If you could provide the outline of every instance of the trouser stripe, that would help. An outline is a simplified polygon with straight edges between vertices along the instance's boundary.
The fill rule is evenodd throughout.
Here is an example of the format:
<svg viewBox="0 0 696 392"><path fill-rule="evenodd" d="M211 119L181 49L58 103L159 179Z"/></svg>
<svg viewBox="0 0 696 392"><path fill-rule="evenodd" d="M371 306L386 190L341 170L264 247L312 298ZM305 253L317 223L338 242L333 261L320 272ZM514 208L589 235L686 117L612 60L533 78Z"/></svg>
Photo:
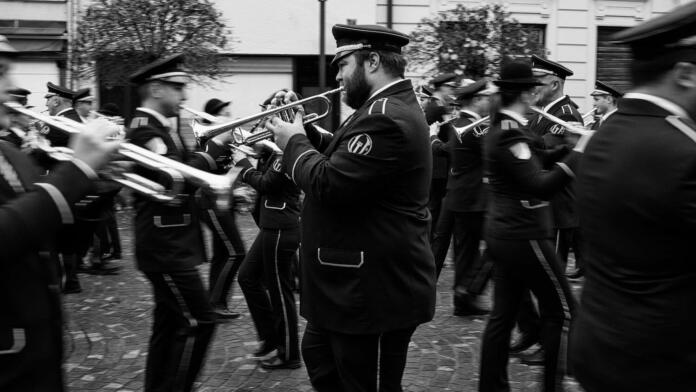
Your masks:
<svg viewBox="0 0 696 392"><path fill-rule="evenodd" d="M224 266L220 274L216 280L214 286L211 290L211 301L214 302L219 301L222 294L222 290L227 280L227 276L232 268L234 257L236 254L235 249L221 225L217 216L212 209L206 209L209 215L214 228L223 242L228 252L228 256Z"/></svg>
<svg viewBox="0 0 696 392"><path fill-rule="evenodd" d="M191 362L193 350L196 338L195 332L193 333L189 333L185 343L184 350L182 354L180 363L175 377L175 381L174 385L177 390L185 385L185 379ZM198 322L191 314L186 304L184 299L172 278L167 274L162 274L169 287L177 301L181 310L189 325L189 328L195 328L198 326Z"/></svg>
<svg viewBox="0 0 696 392"><path fill-rule="evenodd" d="M282 232L279 228L278 232L274 252L274 263L276 280L281 303L284 321L285 331L285 352L286 360L289 360L290 350L290 328L288 319L287 314L287 308L284 297L280 278L279 273L278 262L278 258L279 244Z"/></svg>

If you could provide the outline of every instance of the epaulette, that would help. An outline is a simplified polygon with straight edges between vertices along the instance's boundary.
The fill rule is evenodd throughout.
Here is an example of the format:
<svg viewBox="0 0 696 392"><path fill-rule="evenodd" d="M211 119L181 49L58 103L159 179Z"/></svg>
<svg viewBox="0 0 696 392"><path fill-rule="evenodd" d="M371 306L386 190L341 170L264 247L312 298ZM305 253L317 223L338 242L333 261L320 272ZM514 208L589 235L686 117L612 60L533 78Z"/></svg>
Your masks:
<svg viewBox="0 0 696 392"><path fill-rule="evenodd" d="M388 99L389 98L380 98L382 99L375 100L371 105L368 110L368 115L377 114L386 114L386 106Z"/></svg>
<svg viewBox="0 0 696 392"><path fill-rule="evenodd" d="M689 121L674 115L670 115L665 118L665 120L676 128L693 141L696 142L696 131L694 128L694 124Z"/></svg>
<svg viewBox="0 0 696 392"><path fill-rule="evenodd" d="M135 117L131 120L130 129L134 129L139 127L148 125L149 119L148 117Z"/></svg>

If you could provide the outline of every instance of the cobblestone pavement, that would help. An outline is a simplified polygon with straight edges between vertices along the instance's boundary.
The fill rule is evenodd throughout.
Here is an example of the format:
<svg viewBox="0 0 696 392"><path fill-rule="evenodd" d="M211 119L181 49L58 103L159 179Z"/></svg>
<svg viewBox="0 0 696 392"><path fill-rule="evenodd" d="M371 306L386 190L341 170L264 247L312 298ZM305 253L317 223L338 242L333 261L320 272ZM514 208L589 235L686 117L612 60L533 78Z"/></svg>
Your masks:
<svg viewBox="0 0 696 392"><path fill-rule="evenodd" d="M70 391L139 391L143 389L145 360L151 323L152 297L149 283L134 267L131 215L126 211L118 214L125 258L120 262L123 268L119 276L102 276L80 275L83 293L65 296L65 312L68 325L65 339L67 383ZM480 340L486 319L478 317L461 318L452 315L452 294L449 288L453 273L451 268L446 267L438 285L437 309L434 321L420 326L412 338L403 383L404 391L475 391L478 378ZM256 334L245 302L238 287L234 287L231 306L243 316L231 323L219 326L209 352L205 368L200 378L198 392L234 391L312 391L305 369L265 371L249 356L256 346ZM514 358L508 368L513 391L539 391L540 368L525 367ZM249 215L241 215L238 220L246 242L249 246L257 230ZM568 390L579 391L578 386L571 382ZM202 267L202 272L207 275L207 264ZM306 324L301 318L301 332Z"/></svg>

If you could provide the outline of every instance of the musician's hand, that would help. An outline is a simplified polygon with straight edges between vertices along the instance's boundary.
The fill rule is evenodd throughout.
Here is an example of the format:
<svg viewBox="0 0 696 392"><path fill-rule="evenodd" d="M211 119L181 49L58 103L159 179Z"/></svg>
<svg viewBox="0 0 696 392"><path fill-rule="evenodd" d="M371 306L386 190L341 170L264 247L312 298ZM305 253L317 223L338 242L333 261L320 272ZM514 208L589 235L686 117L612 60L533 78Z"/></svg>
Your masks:
<svg viewBox="0 0 696 392"><path fill-rule="evenodd" d="M234 165L243 160L248 158L248 154L241 148L232 148L232 156L231 154L233 166Z"/></svg>
<svg viewBox="0 0 696 392"><path fill-rule="evenodd" d="M590 131L588 130L587 132L579 136L578 140L577 141L573 150L578 152L583 153L586 147L593 135L594 135L595 131Z"/></svg>
<svg viewBox="0 0 696 392"><path fill-rule="evenodd" d="M118 130L114 124L104 119L98 119L85 124L86 131L82 132L71 139L70 146L74 153L74 158L82 161L95 171L109 161L112 153L116 151L121 142L117 140L111 140L110 137Z"/></svg>
<svg viewBox="0 0 696 392"><path fill-rule="evenodd" d="M266 149L274 153L282 153L282 151L278 146L278 145L271 141L266 139L267 140L262 140L256 143L255 143L254 147L257 148L262 149Z"/></svg>
<svg viewBox="0 0 696 392"><path fill-rule="evenodd" d="M291 123L286 122L277 117L273 117L270 121L267 122L266 127L274 133L275 137L275 143L280 149L284 150L290 138L295 135L298 134L306 135L303 124L303 117L302 112L298 112L295 117L294 121Z"/></svg>
<svg viewBox="0 0 696 392"><path fill-rule="evenodd" d="M275 106L279 106L294 102L298 100L298 96L294 91L290 90L279 90L274 96L272 100L271 104Z"/></svg>
<svg viewBox="0 0 696 392"><path fill-rule="evenodd" d="M430 125L429 130L430 136L438 136L440 129L440 123L436 121L437 122L434 122Z"/></svg>

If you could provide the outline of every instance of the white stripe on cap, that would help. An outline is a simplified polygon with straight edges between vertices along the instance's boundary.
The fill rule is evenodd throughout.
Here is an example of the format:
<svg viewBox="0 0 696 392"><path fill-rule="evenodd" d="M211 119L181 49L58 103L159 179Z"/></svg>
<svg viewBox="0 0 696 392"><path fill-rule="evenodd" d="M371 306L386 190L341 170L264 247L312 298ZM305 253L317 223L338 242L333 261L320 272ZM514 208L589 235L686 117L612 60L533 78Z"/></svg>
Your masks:
<svg viewBox="0 0 696 392"><path fill-rule="evenodd" d="M595 89L590 95L613 95L609 92L604 90L599 89Z"/></svg>
<svg viewBox="0 0 696 392"><path fill-rule="evenodd" d="M532 72L535 73L540 73L552 75L556 75L556 73L552 71L546 69L540 68L532 68Z"/></svg>
<svg viewBox="0 0 696 392"><path fill-rule="evenodd" d="M149 77L147 80L152 80L181 76L187 77L191 76L187 73L182 71L176 71L172 72L169 72L160 74L156 74Z"/></svg>
<svg viewBox="0 0 696 392"><path fill-rule="evenodd" d="M371 48L371 45L369 44L357 43L359 44L352 44L340 46L341 47L336 48L336 53L339 53L345 51L351 51L363 49L367 49Z"/></svg>

